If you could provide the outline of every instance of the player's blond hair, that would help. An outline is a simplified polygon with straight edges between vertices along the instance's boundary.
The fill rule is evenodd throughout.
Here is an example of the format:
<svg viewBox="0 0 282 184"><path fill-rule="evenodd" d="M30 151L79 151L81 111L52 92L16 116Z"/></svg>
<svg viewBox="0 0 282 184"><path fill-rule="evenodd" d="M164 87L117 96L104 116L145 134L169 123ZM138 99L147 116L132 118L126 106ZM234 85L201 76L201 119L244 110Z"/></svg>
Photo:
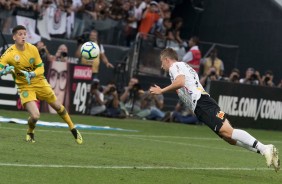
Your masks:
<svg viewBox="0 0 282 184"><path fill-rule="evenodd" d="M165 58L165 57L178 61L178 55L175 50L174 50L171 48L167 48L163 50L162 50L160 54L160 58Z"/></svg>

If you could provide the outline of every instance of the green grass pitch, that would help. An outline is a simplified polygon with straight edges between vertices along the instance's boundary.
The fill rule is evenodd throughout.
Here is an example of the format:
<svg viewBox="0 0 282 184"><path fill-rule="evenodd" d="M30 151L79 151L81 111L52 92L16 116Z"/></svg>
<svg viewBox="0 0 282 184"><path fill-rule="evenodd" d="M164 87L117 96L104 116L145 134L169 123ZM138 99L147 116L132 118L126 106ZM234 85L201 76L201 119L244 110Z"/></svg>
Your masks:
<svg viewBox="0 0 282 184"><path fill-rule="evenodd" d="M126 184L231 184L282 184L282 171L277 173L271 168L267 168L263 156L237 147L228 145L205 126L199 126L126 119L111 119L96 117L71 115L74 123L115 127L132 130L136 130L139 132L99 130L80 130L84 139L84 145L77 145L68 129L64 128L37 127L35 133L36 143L32 144L24 142L27 126L24 125L0 123L0 184L6 184L36 183L45 184L117 184L121 183ZM277 131L250 130L246 130L266 144L273 143L278 149L282 151L282 133ZM28 113L0 110L0 116L26 119ZM57 115L41 114L40 120L49 121L62 121Z"/></svg>

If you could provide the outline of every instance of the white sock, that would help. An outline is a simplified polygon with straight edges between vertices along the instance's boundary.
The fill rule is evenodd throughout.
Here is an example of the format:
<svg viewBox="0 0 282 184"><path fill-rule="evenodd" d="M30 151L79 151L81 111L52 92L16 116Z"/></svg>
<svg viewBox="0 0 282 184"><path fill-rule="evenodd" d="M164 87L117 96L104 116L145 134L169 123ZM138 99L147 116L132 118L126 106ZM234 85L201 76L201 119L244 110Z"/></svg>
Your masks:
<svg viewBox="0 0 282 184"><path fill-rule="evenodd" d="M259 153L261 152L257 149L249 146L239 141L236 141L236 145L240 147L242 147L251 151L258 153Z"/></svg>
<svg viewBox="0 0 282 184"><path fill-rule="evenodd" d="M239 141L244 144L250 147L255 148L263 154L263 153L266 148L266 146L260 142L258 141L252 136L247 132L243 130L238 129L234 129L232 133L232 134L231 138L237 141L237 142Z"/></svg>

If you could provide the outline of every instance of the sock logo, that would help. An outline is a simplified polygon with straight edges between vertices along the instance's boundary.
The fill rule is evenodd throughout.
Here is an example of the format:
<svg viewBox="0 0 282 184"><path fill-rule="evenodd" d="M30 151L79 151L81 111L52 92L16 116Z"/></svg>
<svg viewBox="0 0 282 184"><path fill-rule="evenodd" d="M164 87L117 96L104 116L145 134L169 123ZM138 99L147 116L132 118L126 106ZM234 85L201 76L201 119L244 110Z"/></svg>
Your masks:
<svg viewBox="0 0 282 184"><path fill-rule="evenodd" d="M224 117L225 113L223 111L219 111L216 116L217 117L222 120L224 119Z"/></svg>

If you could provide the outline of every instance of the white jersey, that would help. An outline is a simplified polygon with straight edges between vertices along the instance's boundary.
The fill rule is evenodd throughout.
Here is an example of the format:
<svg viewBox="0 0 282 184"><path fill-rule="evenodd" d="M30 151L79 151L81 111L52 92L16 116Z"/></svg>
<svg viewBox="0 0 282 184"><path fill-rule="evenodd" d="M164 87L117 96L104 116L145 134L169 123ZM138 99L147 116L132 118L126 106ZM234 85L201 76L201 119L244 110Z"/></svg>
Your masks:
<svg viewBox="0 0 282 184"><path fill-rule="evenodd" d="M169 73L172 82L180 75L184 75L185 77L185 86L177 90L177 93L180 99L185 105L188 108L193 111L195 110L197 104L197 100L201 98L201 94L207 94L201 84L199 80L199 78L197 72L186 63L182 62L174 62L169 69Z"/></svg>

